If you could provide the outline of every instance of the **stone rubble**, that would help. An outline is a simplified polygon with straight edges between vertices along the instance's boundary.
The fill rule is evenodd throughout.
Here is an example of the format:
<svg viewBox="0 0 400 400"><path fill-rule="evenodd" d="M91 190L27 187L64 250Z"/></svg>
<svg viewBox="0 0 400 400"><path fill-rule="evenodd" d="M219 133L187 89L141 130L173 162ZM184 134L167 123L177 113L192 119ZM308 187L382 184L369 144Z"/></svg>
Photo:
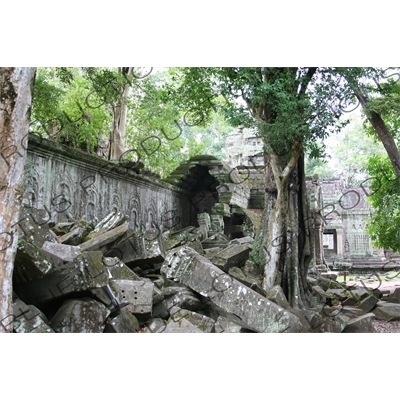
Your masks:
<svg viewBox="0 0 400 400"><path fill-rule="evenodd" d="M200 228L190 227L176 231L149 229L142 232L128 229L128 218L120 213L110 213L94 227L82 221L66 220L50 225L46 223L44 210L22 209L20 225L21 231L15 262L13 281L13 308L14 332L159 333L334 332L375 332L373 320L400 321L400 288L390 295L383 291L358 286L348 287L335 281L336 275L309 277L309 282L313 289L313 307L305 310L291 308L281 287L275 286L266 292L262 288L262 275L249 258L253 241L251 236L243 236L230 240L223 232L223 219L217 217L227 211L221 206L216 206L211 217L206 212L198 215ZM1 323L10 323L11 317Z"/></svg>

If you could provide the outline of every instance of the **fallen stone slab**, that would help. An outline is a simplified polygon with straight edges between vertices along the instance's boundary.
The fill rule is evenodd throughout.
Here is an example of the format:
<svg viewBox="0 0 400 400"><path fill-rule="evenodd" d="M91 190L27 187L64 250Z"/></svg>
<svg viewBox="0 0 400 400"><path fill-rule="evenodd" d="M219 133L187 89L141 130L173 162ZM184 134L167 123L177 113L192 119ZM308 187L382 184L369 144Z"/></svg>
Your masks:
<svg viewBox="0 0 400 400"><path fill-rule="evenodd" d="M47 210L41 209L30 208L22 207L20 211L20 217L18 223L18 228L20 231L19 237L27 239L28 238L40 249L46 240L47 241L58 243L58 239L55 233L49 229L48 223L52 220L50 214Z"/></svg>
<svg viewBox="0 0 400 400"><path fill-rule="evenodd" d="M155 318L151 318L146 322L146 326L147 328L145 332L148 333L161 333L166 330L167 323L164 319L156 317Z"/></svg>
<svg viewBox="0 0 400 400"><path fill-rule="evenodd" d="M379 304L373 311L373 312L377 318L387 320L385 321L399 320L400 318L400 304L391 303L387 302L381 302L385 304Z"/></svg>
<svg viewBox="0 0 400 400"><path fill-rule="evenodd" d="M386 301L393 303L400 303L400 288L396 288L393 292L394 293L389 294L389 295L386 299Z"/></svg>
<svg viewBox="0 0 400 400"><path fill-rule="evenodd" d="M205 308L204 304L201 301L193 291L186 287L178 287L168 287L163 289L163 293L165 297L162 301L156 304L153 309L153 316L164 318L169 318L170 314L170 310L175 306L188 310L192 311L196 311L201 310Z"/></svg>
<svg viewBox="0 0 400 400"><path fill-rule="evenodd" d="M210 333L214 332L215 322L212 318L206 316L195 312L179 308L180 307L172 307L170 311L170 317L172 321L177 322L183 318L187 320L192 324L205 333Z"/></svg>
<svg viewBox="0 0 400 400"><path fill-rule="evenodd" d="M119 259L116 257L113 258L105 257L105 261L107 266L108 271L112 274L110 279L117 280L127 280L138 281L142 279Z"/></svg>
<svg viewBox="0 0 400 400"><path fill-rule="evenodd" d="M299 319L295 316L236 280L211 263L211 262L188 247L184 247L176 251L169 251L161 270L164 275L188 286L212 303L237 316L247 325L258 332L300 332L303 328Z"/></svg>
<svg viewBox="0 0 400 400"><path fill-rule="evenodd" d="M288 302L281 286L277 285L275 285L266 292L266 297L282 308L287 309L290 307L289 302Z"/></svg>
<svg viewBox="0 0 400 400"><path fill-rule="evenodd" d="M261 288L262 281L261 281L257 279L253 276L245 273L244 270L236 267L233 267L229 269L228 274L233 277L240 282L244 284L250 288L254 290L260 294L265 296L265 291Z"/></svg>
<svg viewBox="0 0 400 400"><path fill-rule="evenodd" d="M351 318L355 318L365 314L365 311L357 307L349 306L345 305L347 306L342 306L341 311L343 314Z"/></svg>
<svg viewBox="0 0 400 400"><path fill-rule="evenodd" d="M193 324L186 319L182 318L184 319L179 319L178 321L170 320L167 324L166 328L165 329L162 333L204 333L203 331Z"/></svg>
<svg viewBox="0 0 400 400"><path fill-rule="evenodd" d="M215 332L218 333L241 333L241 332L243 328L242 326L232 321L225 317L219 316L215 324Z"/></svg>
<svg viewBox="0 0 400 400"><path fill-rule="evenodd" d="M80 299L72 299L66 300L51 320L50 324L54 331L60 333L102 333L105 328L107 318L110 312L104 305L92 299L86 298Z"/></svg>
<svg viewBox="0 0 400 400"><path fill-rule="evenodd" d="M188 241L187 246L192 248L193 249L198 253L202 255L204 255L204 250L202 245L200 241L199 240L195 240L190 242L189 243Z"/></svg>
<svg viewBox="0 0 400 400"><path fill-rule="evenodd" d="M111 280L110 285L120 303L129 303L126 307L127 310L134 314L151 314L153 303L153 292L154 284L150 282L146 281L117 280Z"/></svg>
<svg viewBox="0 0 400 400"><path fill-rule="evenodd" d="M126 222L121 225L115 228L99 234L87 241L79 245L80 251L91 251L98 250L102 247L106 246L106 245L115 241L126 232L127 232L129 228L129 224L130 223Z"/></svg>
<svg viewBox="0 0 400 400"><path fill-rule="evenodd" d="M349 296L349 294L347 290L343 289L327 289L326 292L327 296L331 298L335 298L341 301L342 301L346 300Z"/></svg>
<svg viewBox="0 0 400 400"><path fill-rule="evenodd" d="M212 260L213 264L217 266L224 271L227 272L229 268L236 267L240 267L244 265L246 261L249 257L250 251L250 247L251 246L247 245L234 244L227 247L220 252L214 256Z"/></svg>
<svg viewBox="0 0 400 400"><path fill-rule="evenodd" d="M75 221L58 221L51 229L56 235L61 236L66 234L71 231L76 223Z"/></svg>
<svg viewBox="0 0 400 400"><path fill-rule="evenodd" d="M356 318L350 320L346 327L344 328L342 332L345 333L372 333L376 332L372 322L375 317L376 316L372 313L368 313L363 315Z"/></svg>
<svg viewBox="0 0 400 400"><path fill-rule="evenodd" d="M128 218L121 212L111 212L97 224L93 230L89 233L85 239L90 240L98 236L103 234L108 231L112 230L123 224Z"/></svg>
<svg viewBox="0 0 400 400"><path fill-rule="evenodd" d="M14 332L19 333L54 333L53 329L49 326L49 322L43 313L39 309L32 305L26 305L22 300L18 299L13 303L13 314L14 318L13 327Z"/></svg>
<svg viewBox="0 0 400 400"><path fill-rule="evenodd" d="M55 267L60 267L71 261L77 256L81 254L80 248L73 246L57 243L49 242L45 242L42 247L42 250Z"/></svg>
<svg viewBox="0 0 400 400"><path fill-rule="evenodd" d="M350 290L350 295L359 301L361 301L363 300L372 294L372 290L369 290L363 287L352 287Z"/></svg>
<svg viewBox="0 0 400 400"><path fill-rule="evenodd" d="M123 308L117 316L110 321L108 321L104 330L104 333L135 333L140 330L140 326L138 321L136 317L125 308Z"/></svg>
<svg viewBox="0 0 400 400"><path fill-rule="evenodd" d="M379 300L378 298L371 294L371 295L367 297L360 302L359 307L361 309L365 312L367 313L371 311L376 305Z"/></svg>
<svg viewBox="0 0 400 400"><path fill-rule="evenodd" d="M60 243L65 244L72 245L76 246L82 243L84 235L85 232L83 228L79 227L76 227L69 232L63 235L58 238Z"/></svg>
<svg viewBox="0 0 400 400"><path fill-rule="evenodd" d="M162 237L165 251L167 251L173 248L183 245L188 239L188 234L196 228L191 226L184 229L177 231L173 232L167 231L162 234Z"/></svg>
<svg viewBox="0 0 400 400"><path fill-rule="evenodd" d="M229 243L229 238L224 234L219 232L215 234L206 239L202 240L201 243L204 250L216 247L225 248L227 247Z"/></svg>
<svg viewBox="0 0 400 400"><path fill-rule="evenodd" d="M74 258L74 260L46 275L42 278L37 280L15 285L14 289L17 295L27 304L33 304L39 307L43 304L51 300L59 298L73 292L80 292L91 289L103 287L109 283L109 274L107 268L103 262L103 257L100 251L93 252L86 252Z"/></svg>
<svg viewBox="0 0 400 400"><path fill-rule="evenodd" d="M14 263L13 280L14 284L18 284L35 280L40 279L47 274L54 270L54 267L51 262L47 257L46 253L37 246L32 239L26 237L19 239Z"/></svg>
<svg viewBox="0 0 400 400"><path fill-rule="evenodd" d="M126 264L131 267L138 266L145 264L149 264L160 263L164 261L165 255L162 239L160 233L157 229L150 229L145 231L144 233L140 232L136 232L130 229L104 254L108 257L117 257Z"/></svg>

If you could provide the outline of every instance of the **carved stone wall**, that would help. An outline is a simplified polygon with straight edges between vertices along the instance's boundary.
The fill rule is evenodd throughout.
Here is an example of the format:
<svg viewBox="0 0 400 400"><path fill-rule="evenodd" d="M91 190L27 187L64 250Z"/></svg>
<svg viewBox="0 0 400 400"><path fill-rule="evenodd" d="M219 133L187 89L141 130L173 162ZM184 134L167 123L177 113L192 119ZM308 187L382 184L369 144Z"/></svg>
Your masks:
<svg viewBox="0 0 400 400"><path fill-rule="evenodd" d="M51 221L56 221L70 217L96 223L113 210L121 211L130 217L130 227L136 230L148 228L179 229L188 225L191 205L187 200L188 196L187 191L172 185L156 177L137 173L126 164L108 162L96 156L89 154L57 144L51 141L32 136L29 140L27 163L25 173L25 183L23 203L29 206L46 209L51 216Z"/></svg>

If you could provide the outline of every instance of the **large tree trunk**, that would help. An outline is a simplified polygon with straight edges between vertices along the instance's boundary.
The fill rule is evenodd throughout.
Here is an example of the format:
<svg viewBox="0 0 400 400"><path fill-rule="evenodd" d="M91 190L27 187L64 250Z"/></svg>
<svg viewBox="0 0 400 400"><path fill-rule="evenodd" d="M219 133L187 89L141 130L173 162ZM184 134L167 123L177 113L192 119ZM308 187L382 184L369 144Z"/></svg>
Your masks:
<svg viewBox="0 0 400 400"><path fill-rule="evenodd" d="M125 134L126 130L127 110L127 106L126 102L131 88L129 83L125 82L121 87L118 102L113 108L113 120L111 129L110 142L110 147L109 160L119 160L122 155L125 151ZM129 67L123 68L119 67L119 73L124 75L131 74L133 67Z"/></svg>
<svg viewBox="0 0 400 400"><path fill-rule="evenodd" d="M275 285L281 285L292 307L302 307L307 305L307 283L306 279L310 260L310 234L307 224L307 202L305 185L304 162L300 145L293 145L290 161L286 163L283 157L267 154L265 156L265 185L266 189L265 206L259 234L256 239L255 252L255 259L261 264L264 274L263 287L266 291Z"/></svg>
<svg viewBox="0 0 400 400"><path fill-rule="evenodd" d="M394 139L386 125L379 114L374 111L368 110L368 104L369 98L362 91L360 87L353 85L353 89L356 96L364 110L367 117L381 141L388 155L397 176L400 181L400 153L397 147Z"/></svg>
<svg viewBox="0 0 400 400"><path fill-rule="evenodd" d="M23 182L28 140L28 130L32 99L32 89L36 68L10 68L0 68L0 195L0 332L12 332L13 326L12 299L12 281L13 267L18 239L18 221L20 205L23 192Z"/></svg>

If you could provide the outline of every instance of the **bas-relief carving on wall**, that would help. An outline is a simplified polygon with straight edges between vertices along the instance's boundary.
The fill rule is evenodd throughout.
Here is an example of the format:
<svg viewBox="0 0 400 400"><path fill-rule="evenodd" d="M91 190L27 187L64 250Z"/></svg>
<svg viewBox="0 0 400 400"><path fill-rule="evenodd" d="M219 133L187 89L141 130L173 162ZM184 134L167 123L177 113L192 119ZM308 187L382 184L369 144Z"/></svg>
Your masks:
<svg viewBox="0 0 400 400"><path fill-rule="evenodd" d="M181 229L184 222L189 220L189 207L186 193L165 183L152 180L144 175L138 176L121 169L120 178L115 172L118 167L106 168L103 161L99 163L96 159L90 159L91 155L76 155L70 149L62 147L62 152L51 142L44 139L40 144L30 143L28 150L23 201L26 206L51 210L51 222L67 218L82 219L95 224L112 211L120 211L126 214L130 219L130 227L135 230L158 227L162 224L161 215L171 216L180 222L173 229Z"/></svg>

